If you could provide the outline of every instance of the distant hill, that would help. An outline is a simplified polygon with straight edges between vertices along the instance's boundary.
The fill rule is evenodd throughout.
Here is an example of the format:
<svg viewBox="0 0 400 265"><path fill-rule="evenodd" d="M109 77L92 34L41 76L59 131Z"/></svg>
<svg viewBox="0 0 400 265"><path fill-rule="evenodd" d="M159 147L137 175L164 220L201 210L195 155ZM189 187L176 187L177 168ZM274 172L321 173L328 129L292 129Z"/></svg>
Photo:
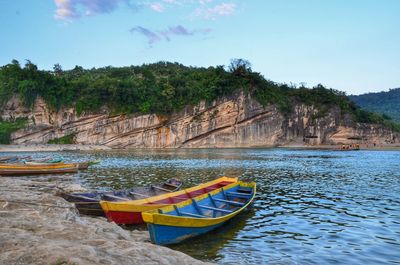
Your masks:
<svg viewBox="0 0 400 265"><path fill-rule="evenodd" d="M351 99L359 106L365 109L370 111L377 112L390 116L395 122L400 122L400 88L395 88L397 89L392 89L387 92L369 93L356 96L350 96Z"/></svg>

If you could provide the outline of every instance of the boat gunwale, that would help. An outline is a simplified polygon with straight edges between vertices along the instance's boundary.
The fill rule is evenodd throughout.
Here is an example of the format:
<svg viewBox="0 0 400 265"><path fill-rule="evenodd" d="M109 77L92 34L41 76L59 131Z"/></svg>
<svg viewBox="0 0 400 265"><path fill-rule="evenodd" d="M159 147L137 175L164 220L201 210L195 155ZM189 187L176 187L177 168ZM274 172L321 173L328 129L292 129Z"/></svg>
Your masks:
<svg viewBox="0 0 400 265"><path fill-rule="evenodd" d="M0 171L3 170L11 169L14 170L20 170L39 169L54 169L71 168L75 168L79 166L77 163L71 163L67 164L63 163L65 164L53 165L36 165L16 164L1 164L0 167Z"/></svg>
<svg viewBox="0 0 400 265"><path fill-rule="evenodd" d="M39 169L41 168L33 169L27 169L23 170L17 169L0 169L0 175L9 176L20 176L27 175L27 176L31 175L52 174L74 173L78 173L78 167L70 167L66 168L57 168Z"/></svg>
<svg viewBox="0 0 400 265"><path fill-rule="evenodd" d="M137 187L132 187L128 189L122 189L110 191L100 192L102 191L84 192L75 192L71 193L65 192L60 192L59 195L65 199L70 202L77 203L81 203L81 201L69 201L66 197L70 198L74 198L90 200L95 200L96 202L94 203L99 203L102 199L97 199L97 196L109 195L110 194L112 195L116 193L125 192L135 192L135 190L143 190L152 189L150 188L155 185L149 185L151 186ZM175 189L168 191L170 192L165 191L165 193L155 195L152 197L162 195L166 193L170 193L174 192L179 191L184 182L180 180L175 178L171 178L166 181L162 183L157 183L158 186L162 186L169 183L170 181L175 180L179 182L179 185L174 188ZM93 197L88 196L93 194ZM113 202L118 202L116 201L110 201ZM151 196L147 197L148 198Z"/></svg>

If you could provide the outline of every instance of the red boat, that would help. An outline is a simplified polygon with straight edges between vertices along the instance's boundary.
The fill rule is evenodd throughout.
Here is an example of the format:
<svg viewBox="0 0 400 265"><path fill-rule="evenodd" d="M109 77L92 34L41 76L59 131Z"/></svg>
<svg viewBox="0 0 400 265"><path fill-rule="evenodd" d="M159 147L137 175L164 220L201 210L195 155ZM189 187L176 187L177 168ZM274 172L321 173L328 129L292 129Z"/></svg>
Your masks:
<svg viewBox="0 0 400 265"><path fill-rule="evenodd" d="M217 179L194 187L179 191L138 200L118 201L100 201L100 204L106 215L109 221L113 221L118 224L140 224L144 223L142 216L142 212L156 209L188 200L228 185L237 182L237 178L222 177Z"/></svg>

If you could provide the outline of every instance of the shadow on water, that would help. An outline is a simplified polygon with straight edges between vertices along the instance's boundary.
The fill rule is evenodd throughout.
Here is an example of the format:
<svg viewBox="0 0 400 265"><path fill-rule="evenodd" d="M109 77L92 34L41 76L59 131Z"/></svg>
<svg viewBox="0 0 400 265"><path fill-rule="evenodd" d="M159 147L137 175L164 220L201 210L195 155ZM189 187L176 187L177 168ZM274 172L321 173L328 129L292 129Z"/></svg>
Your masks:
<svg viewBox="0 0 400 265"><path fill-rule="evenodd" d="M225 175L257 182L257 195L252 209L234 218L225 226L201 237L189 240L171 248L184 252L199 259L226 264L400 264L400 151L371 151L343 152L324 150L256 149L179 149L177 150L136 150L101 152L70 152L41 154L31 153L34 157L50 155L68 160L80 161L100 159L102 163L75 176L75 181L87 188L105 190L126 188L134 186L143 186L164 181L169 178L176 177L184 180L184 187L189 187Z"/></svg>
<svg viewBox="0 0 400 265"><path fill-rule="evenodd" d="M193 239L190 239L179 244L168 246L171 248L180 251L184 252L195 258L208 261L217 261L223 258L219 250L223 249L226 244L236 238L241 230L246 226L247 222L254 214L254 210L251 208L246 210L234 218L230 220L223 226L206 234Z"/></svg>

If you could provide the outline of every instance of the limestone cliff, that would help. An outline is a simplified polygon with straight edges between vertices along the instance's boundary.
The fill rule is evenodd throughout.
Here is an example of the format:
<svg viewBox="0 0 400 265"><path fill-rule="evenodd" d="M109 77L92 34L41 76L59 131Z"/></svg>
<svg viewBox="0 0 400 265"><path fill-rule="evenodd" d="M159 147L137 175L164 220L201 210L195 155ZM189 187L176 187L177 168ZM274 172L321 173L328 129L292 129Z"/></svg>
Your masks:
<svg viewBox="0 0 400 265"><path fill-rule="evenodd" d="M12 143L21 144L46 143L52 139L74 134L76 143L104 145L115 148L169 148L186 147L190 148L207 147L254 147L283 145L292 143L318 145L322 144L357 143L371 142L382 143L399 143L399 135L379 125L354 123L349 115L341 113L340 108L333 108L323 115L312 106L300 104L294 104L292 114L287 117L283 116L274 105L264 107L250 96L242 92L229 97L221 98L211 103L202 102L195 106L188 106L183 110L173 114L169 117L163 117L155 114L143 115L112 115L105 109L97 113L83 114L79 117L73 108L63 108L59 111L51 111L41 97L37 99L32 110L26 109L16 95L7 102L1 113L1 117L6 120L21 117L28 117L29 126L12 134Z"/></svg>

